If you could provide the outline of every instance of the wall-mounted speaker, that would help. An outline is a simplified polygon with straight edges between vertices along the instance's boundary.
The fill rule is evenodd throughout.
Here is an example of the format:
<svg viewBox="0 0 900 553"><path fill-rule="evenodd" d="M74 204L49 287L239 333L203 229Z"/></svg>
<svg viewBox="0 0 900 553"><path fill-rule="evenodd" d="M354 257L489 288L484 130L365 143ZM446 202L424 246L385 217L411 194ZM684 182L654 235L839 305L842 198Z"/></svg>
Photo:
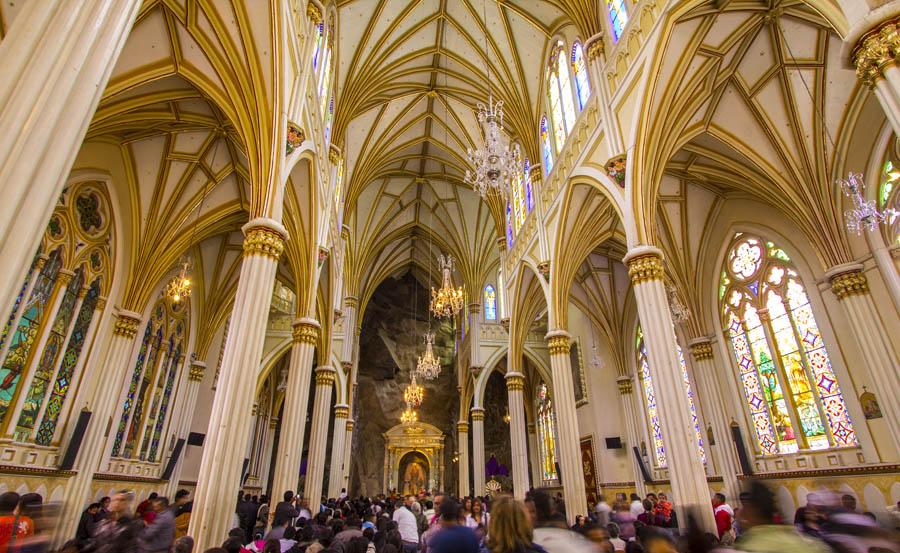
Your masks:
<svg viewBox="0 0 900 553"><path fill-rule="evenodd" d="M640 450L637 446L633 446L633 452L639 466L643 478L645 483L651 483L653 480L651 475L645 463Z"/></svg>
<svg viewBox="0 0 900 553"><path fill-rule="evenodd" d="M558 477L559 485L562 486L563 484L563 475L561 471L561 468L558 462L554 462L556 472Z"/></svg>
<svg viewBox="0 0 900 553"><path fill-rule="evenodd" d="M90 420L92 416L92 412L84 409L80 413L74 429L73 434L65 453L59 466L59 470L71 470L73 468Z"/></svg>
<svg viewBox="0 0 900 553"><path fill-rule="evenodd" d="M204 443L205 439L205 434L196 432L190 432L187 439L187 445L193 446L197 446L202 447Z"/></svg>
<svg viewBox="0 0 900 553"><path fill-rule="evenodd" d="M606 446L607 449L619 449L624 448L620 437L616 437L609 437L605 438Z"/></svg>
<svg viewBox="0 0 900 553"><path fill-rule="evenodd" d="M168 481L171 477L185 444L185 439L182 438L178 439L171 455L161 477L162 480Z"/></svg>
<svg viewBox="0 0 900 553"><path fill-rule="evenodd" d="M747 476L754 474L753 467L749 458L739 425L736 423L731 423L731 432L733 441L738 455L738 459L741 466L742 473Z"/></svg>

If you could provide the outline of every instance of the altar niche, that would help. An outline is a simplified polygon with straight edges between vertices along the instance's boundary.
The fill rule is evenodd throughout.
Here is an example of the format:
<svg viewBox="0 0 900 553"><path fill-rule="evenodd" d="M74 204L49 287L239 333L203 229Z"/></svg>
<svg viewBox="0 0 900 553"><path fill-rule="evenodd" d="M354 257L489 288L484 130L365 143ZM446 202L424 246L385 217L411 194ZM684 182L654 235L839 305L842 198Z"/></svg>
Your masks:
<svg viewBox="0 0 900 553"><path fill-rule="evenodd" d="M384 434L385 444L385 456L384 493L397 491L404 495L417 494L424 490L432 491L442 487L444 478L443 451L444 434L436 427L427 423L417 422L417 423L396 425Z"/></svg>

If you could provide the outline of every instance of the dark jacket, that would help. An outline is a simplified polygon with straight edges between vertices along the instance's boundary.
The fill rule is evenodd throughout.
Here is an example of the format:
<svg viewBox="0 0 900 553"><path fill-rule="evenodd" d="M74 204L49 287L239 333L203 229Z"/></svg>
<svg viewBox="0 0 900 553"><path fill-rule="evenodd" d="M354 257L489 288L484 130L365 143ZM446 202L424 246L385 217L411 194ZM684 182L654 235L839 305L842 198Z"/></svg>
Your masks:
<svg viewBox="0 0 900 553"><path fill-rule="evenodd" d="M258 509L258 505L251 501L244 501L239 504L237 511L240 524L240 527L246 529L254 526Z"/></svg>
<svg viewBox="0 0 900 553"><path fill-rule="evenodd" d="M283 501L277 504L274 515L273 524L276 525L286 520L290 520L299 516L299 514L294 505L291 502Z"/></svg>
<svg viewBox="0 0 900 553"><path fill-rule="evenodd" d="M76 532L75 539L79 546L82 546L88 542L92 536L94 527L95 525L94 516L86 510L82 513Z"/></svg>

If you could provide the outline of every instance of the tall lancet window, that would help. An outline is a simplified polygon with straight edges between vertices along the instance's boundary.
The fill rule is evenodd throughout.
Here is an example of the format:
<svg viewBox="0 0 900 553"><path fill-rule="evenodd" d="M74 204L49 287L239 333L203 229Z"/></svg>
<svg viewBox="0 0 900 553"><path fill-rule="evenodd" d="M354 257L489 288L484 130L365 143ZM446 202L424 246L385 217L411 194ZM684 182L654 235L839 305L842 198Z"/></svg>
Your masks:
<svg viewBox="0 0 900 553"><path fill-rule="evenodd" d="M614 41L617 42L621 36L624 29L628 21L628 17L627 8L625 0L607 0L607 8L610 25L612 32Z"/></svg>
<svg viewBox="0 0 900 553"><path fill-rule="evenodd" d="M580 42L576 42L572 48L571 61L572 66L575 77L575 82L577 94L579 111L583 110L589 100L591 93L589 78L582 45Z"/></svg>
<svg viewBox="0 0 900 553"><path fill-rule="evenodd" d="M542 116L540 124L540 136L542 149L544 168L545 174L549 174L553 167L553 147L551 143L550 131L548 123L547 116Z"/></svg>
<svg viewBox="0 0 900 553"><path fill-rule="evenodd" d="M66 186L51 217L31 267L0 336L0 411L1 431L13 436L16 441L52 445L58 425L70 408L66 401L73 383L80 375L85 346L93 340L101 305L101 295L110 280L112 232L111 213L103 184L95 182L85 182Z"/></svg>
<svg viewBox="0 0 900 553"><path fill-rule="evenodd" d="M857 440L837 378L834 372L801 278L787 253L772 241L747 233L737 233L730 244L721 276L719 294L722 316L736 362L758 446L763 455L857 445Z"/></svg>
<svg viewBox="0 0 900 553"><path fill-rule="evenodd" d="M563 147L567 137L574 125L576 117L576 113L568 61L564 44L560 39L552 52L546 71L546 83L556 151L559 152Z"/></svg>
<svg viewBox="0 0 900 553"><path fill-rule="evenodd" d="M542 477L544 481L557 480L556 463L556 420L551 396L547 384L541 383L537 389L537 425Z"/></svg>
<svg viewBox="0 0 900 553"><path fill-rule="evenodd" d="M657 393L650 372L647 350L640 324L637 329L636 344L638 377L643 393L644 406L650 433L653 443L653 452L656 466L660 468L667 468L665 449L661 428L661 421L657 406ZM680 346L676 344L682 376L682 382L688 402L692 421L695 441L697 445L699 455L703 463L707 461L691 383L684 357Z"/></svg>
<svg viewBox="0 0 900 553"><path fill-rule="evenodd" d="M164 437L179 375L184 364L189 324L189 301L174 303L162 297L154 306L150 320L146 326L135 366L127 386L111 455L156 462L160 460L161 442Z"/></svg>
<svg viewBox="0 0 900 553"><path fill-rule="evenodd" d="M495 289L493 285L489 284L484 288L484 308L485 320L492 321L497 321L497 299Z"/></svg>

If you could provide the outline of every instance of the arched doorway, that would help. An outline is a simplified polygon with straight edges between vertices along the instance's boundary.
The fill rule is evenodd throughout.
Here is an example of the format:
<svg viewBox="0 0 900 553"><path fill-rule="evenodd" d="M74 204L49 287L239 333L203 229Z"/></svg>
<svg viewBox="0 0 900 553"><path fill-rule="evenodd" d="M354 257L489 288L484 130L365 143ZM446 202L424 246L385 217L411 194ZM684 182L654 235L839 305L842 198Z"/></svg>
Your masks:
<svg viewBox="0 0 900 553"><path fill-rule="evenodd" d="M421 491L427 489L429 481L430 465L428 460L421 452L415 451L407 452L400 460L399 467L399 489L402 495L416 495Z"/></svg>

